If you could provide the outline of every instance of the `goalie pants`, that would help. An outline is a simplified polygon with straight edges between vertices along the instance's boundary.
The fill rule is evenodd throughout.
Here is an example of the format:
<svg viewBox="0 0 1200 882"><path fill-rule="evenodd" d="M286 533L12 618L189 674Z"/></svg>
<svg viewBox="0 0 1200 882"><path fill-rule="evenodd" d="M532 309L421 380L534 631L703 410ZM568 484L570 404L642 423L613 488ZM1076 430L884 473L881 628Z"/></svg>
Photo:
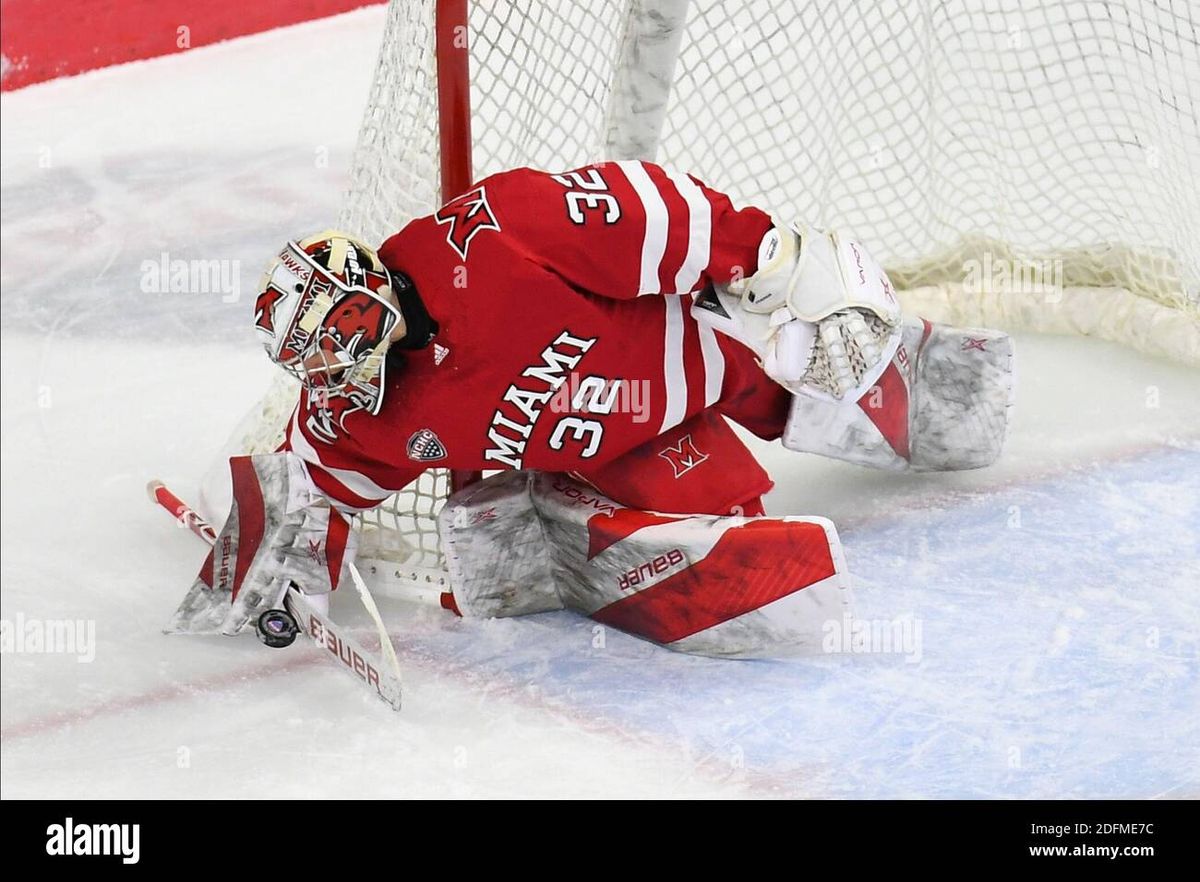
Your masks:
<svg viewBox="0 0 1200 882"><path fill-rule="evenodd" d="M586 482L611 499L630 508L670 513L754 516L764 514L761 497L773 487L772 480L724 417L723 413L764 438L775 439L784 431L791 396L784 389L763 378L736 398L708 408L647 443L594 470L572 473L574 478Z"/></svg>

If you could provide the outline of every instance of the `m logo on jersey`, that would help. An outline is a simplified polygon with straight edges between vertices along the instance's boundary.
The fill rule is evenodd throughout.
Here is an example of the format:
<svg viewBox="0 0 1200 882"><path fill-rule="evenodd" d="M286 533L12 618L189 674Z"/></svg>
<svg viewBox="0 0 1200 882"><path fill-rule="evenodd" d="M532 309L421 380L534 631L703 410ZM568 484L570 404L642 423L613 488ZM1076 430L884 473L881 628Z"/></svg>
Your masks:
<svg viewBox="0 0 1200 882"><path fill-rule="evenodd" d="M434 214L437 224L448 224L447 242L464 261L467 257L469 245L477 233L486 230L500 231L501 228L488 203L484 187L477 187L448 202Z"/></svg>
<svg viewBox="0 0 1200 882"><path fill-rule="evenodd" d="M670 463L674 471L674 477L678 479L695 467L708 459L708 455L699 451L695 446L690 434L685 436L674 446L669 446L658 454Z"/></svg>

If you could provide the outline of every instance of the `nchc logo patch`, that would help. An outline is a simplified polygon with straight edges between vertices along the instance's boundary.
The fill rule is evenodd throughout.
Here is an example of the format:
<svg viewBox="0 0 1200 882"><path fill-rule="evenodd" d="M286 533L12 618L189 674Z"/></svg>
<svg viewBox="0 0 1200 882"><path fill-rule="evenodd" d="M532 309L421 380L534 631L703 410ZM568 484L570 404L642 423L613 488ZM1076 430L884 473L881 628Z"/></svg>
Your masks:
<svg viewBox="0 0 1200 882"><path fill-rule="evenodd" d="M500 226L489 205L484 187L477 187L448 202L437 211L434 216L437 224L448 224L447 241L461 259L466 260L469 247L476 234L485 230L500 231Z"/></svg>
<svg viewBox="0 0 1200 882"><path fill-rule="evenodd" d="M660 451L658 455L670 463L674 471L674 477L678 479L693 468L708 459L708 455L698 450L695 445L690 434L683 436L677 444Z"/></svg>
<svg viewBox="0 0 1200 882"><path fill-rule="evenodd" d="M414 433L407 442L407 454L410 459L420 462L430 462L444 459L447 454L446 448L435 433L431 430L426 428Z"/></svg>

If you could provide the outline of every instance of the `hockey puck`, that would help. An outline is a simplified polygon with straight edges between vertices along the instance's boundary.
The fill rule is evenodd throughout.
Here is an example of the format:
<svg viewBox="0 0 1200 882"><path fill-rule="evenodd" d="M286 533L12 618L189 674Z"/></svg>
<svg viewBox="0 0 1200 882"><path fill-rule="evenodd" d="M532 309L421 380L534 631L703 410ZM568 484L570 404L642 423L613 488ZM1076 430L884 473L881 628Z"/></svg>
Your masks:
<svg viewBox="0 0 1200 882"><path fill-rule="evenodd" d="M287 610L281 609L270 609L261 614L257 622L256 632L261 642L272 648L282 648L291 645L299 632L299 628L295 620Z"/></svg>

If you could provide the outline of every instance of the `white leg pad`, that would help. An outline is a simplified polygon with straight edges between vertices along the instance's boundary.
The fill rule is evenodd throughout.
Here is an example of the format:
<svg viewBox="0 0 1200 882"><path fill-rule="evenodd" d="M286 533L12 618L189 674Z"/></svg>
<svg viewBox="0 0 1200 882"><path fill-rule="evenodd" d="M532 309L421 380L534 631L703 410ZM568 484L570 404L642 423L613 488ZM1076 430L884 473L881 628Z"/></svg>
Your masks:
<svg viewBox="0 0 1200 882"><path fill-rule="evenodd" d="M503 473L453 495L439 519L456 603L465 616L509 616L566 607L602 623L679 651L721 657L764 657L820 652L829 628L840 628L849 603L845 560L834 525L825 519L806 517L767 518L667 515L627 508L564 475Z"/></svg>

